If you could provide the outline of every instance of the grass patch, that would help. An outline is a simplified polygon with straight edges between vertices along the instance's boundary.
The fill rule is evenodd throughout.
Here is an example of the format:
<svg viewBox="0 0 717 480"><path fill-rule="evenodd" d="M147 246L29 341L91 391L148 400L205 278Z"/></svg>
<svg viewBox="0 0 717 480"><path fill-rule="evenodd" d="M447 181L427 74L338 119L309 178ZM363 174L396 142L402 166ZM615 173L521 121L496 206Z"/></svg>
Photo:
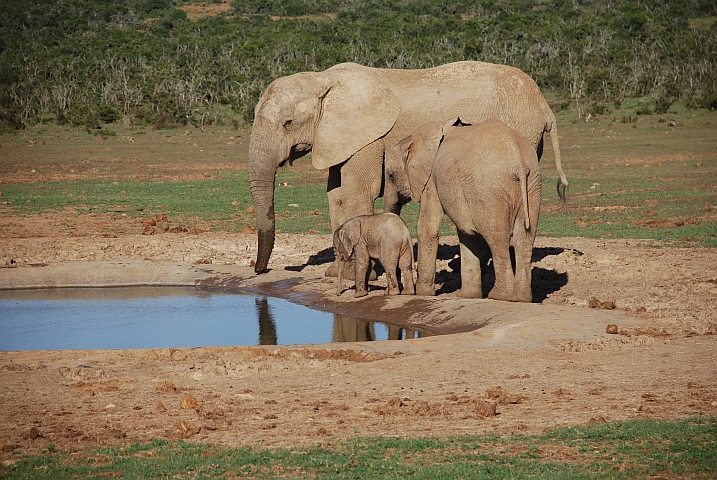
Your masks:
<svg viewBox="0 0 717 480"><path fill-rule="evenodd" d="M577 479L674 477L713 478L717 470L717 419L699 417L680 421L635 420L560 429L536 436L476 436L441 440L430 438L406 439L382 438L363 438L312 447L286 449L230 448L183 442L154 441L150 443L85 451L74 454L55 450L21 458L0 468L3 478L93 478L111 476L126 478L233 478L238 475L259 478L431 478L554 478Z"/></svg>
<svg viewBox="0 0 717 480"><path fill-rule="evenodd" d="M152 216L163 213L181 224L192 225L198 218L215 230L237 231L254 224L248 182L248 132L219 126L205 129L181 128L161 130L111 128L118 134L105 138L64 127L39 125L17 134L0 134L0 184L3 215L32 215L75 208L77 215L123 213L128 216ZM636 114L649 100L635 99L587 122L578 119L575 110L563 109L557 115L563 164L570 183L567 205L560 202L555 192L556 173L551 145L547 145L541 164L544 185L539 234L553 237L568 236L621 239L639 239L685 246L717 247L717 153L713 150L717 112L687 110L676 104L667 114ZM275 202L278 230L285 233L331 233L326 188L326 172L313 169L307 157L277 172ZM419 204L412 202L403 207L402 215L415 239ZM444 218L441 235L455 235L455 226ZM622 116L634 116L634 122L622 123ZM382 199L376 200L376 211L382 211Z"/></svg>
<svg viewBox="0 0 717 480"><path fill-rule="evenodd" d="M623 114L631 115L642 103L634 100L623 109L599 118L597 122L575 121L573 112L564 111L558 116L562 158L570 182L567 204L562 205L556 196L554 187L557 176L551 164L553 160L552 149L548 147L541 163L543 170L542 212L539 227L539 235L653 240L687 246L694 245L717 247L717 155L714 150L715 121L717 117L713 112L684 110L663 115L639 115L636 123L627 126L620 119Z"/></svg>

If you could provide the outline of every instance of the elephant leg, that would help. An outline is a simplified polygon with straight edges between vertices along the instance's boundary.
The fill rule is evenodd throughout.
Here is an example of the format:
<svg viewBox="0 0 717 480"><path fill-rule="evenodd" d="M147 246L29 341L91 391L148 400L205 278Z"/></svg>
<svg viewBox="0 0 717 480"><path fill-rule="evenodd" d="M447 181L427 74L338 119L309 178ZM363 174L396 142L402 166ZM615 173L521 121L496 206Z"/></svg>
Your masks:
<svg viewBox="0 0 717 480"><path fill-rule="evenodd" d="M355 253L355 259L354 263L355 273L355 298L365 297L368 293L367 289L368 279L368 272L370 261L367 251L359 251L357 246Z"/></svg>
<svg viewBox="0 0 717 480"><path fill-rule="evenodd" d="M513 290L514 276L510 256L510 234L506 232L501 232L498 234L486 239L491 250L494 265L495 275L495 284L489 293L488 298L499 300L506 300L511 301L513 298Z"/></svg>
<svg viewBox="0 0 717 480"><path fill-rule="evenodd" d="M532 253L535 235L535 229L531 226L531 231L526 231L523 222L522 216L519 214L514 226L513 240L515 252L515 261L516 265L513 289L513 301L532 303L532 291L531 287L532 277L531 267Z"/></svg>
<svg viewBox="0 0 717 480"><path fill-rule="evenodd" d="M403 289L401 293L403 295L415 295L415 289L413 269L412 246L413 245L409 244L406 251L405 250L399 259L399 267L402 275Z"/></svg>
<svg viewBox="0 0 717 480"><path fill-rule="evenodd" d="M417 228L418 232L418 248L417 271L416 294L423 296L435 296L435 289L436 260L440 233L440 227L444 212L437 194L433 180L429 180L422 197Z"/></svg>
<svg viewBox="0 0 717 480"><path fill-rule="evenodd" d="M387 339L390 340L401 340L402 338L401 328L396 326L388 325L387 324L388 335Z"/></svg>
<svg viewBox="0 0 717 480"><path fill-rule="evenodd" d="M360 150L346 162L329 168L329 176L327 184L327 192L332 233L348 219L361 215L372 215L374 211L374 203L380 194L383 174L382 166L383 158L383 145L379 142L375 142ZM328 269L324 275L331 277L336 277L338 272L338 266L336 260ZM352 271L351 266L347 265L346 275L350 275ZM377 278L374 271L371 280Z"/></svg>
<svg viewBox="0 0 717 480"><path fill-rule="evenodd" d="M482 298L482 281L480 256L481 250L481 238L477 235L469 235L458 230L458 234L460 246L461 276L461 288L457 295L466 298Z"/></svg>
<svg viewBox="0 0 717 480"><path fill-rule="evenodd" d="M386 295L396 295L400 294L400 289L397 276L398 258L394 255L387 257L385 264L382 259L382 264L385 270L387 280L387 284Z"/></svg>

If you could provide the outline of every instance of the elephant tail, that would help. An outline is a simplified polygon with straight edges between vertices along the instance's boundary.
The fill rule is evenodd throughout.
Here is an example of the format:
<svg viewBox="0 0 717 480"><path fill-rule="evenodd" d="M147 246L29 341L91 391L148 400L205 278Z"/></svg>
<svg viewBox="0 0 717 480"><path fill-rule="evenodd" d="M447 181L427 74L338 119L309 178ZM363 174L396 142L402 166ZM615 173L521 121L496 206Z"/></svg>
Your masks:
<svg viewBox="0 0 717 480"><path fill-rule="evenodd" d="M554 153L556 168L558 172L559 178L557 185L557 192L560 198L564 203L566 200L566 190L569 183L562 168L560 150L556 123L554 115L551 110L550 115L550 119L546 124L546 128L550 133L550 138Z"/></svg>
<svg viewBox="0 0 717 480"><path fill-rule="evenodd" d="M528 197L527 184L528 176L523 165L520 165L518 175L520 184L522 200L523 209L524 225L526 230L530 230L531 227L530 222L530 217L528 207Z"/></svg>

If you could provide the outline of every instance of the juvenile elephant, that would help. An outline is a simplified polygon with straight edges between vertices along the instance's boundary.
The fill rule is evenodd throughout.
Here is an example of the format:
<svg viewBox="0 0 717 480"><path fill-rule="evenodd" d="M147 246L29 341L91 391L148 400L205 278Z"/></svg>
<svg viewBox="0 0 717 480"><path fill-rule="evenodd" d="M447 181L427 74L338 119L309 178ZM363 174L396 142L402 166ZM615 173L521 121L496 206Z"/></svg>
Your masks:
<svg viewBox="0 0 717 480"><path fill-rule="evenodd" d="M531 257L540 210L541 178L536 152L528 140L515 130L497 120L492 119L474 126L444 127L437 123L428 123L397 144L387 157L385 171L386 191L393 190L400 205L389 205L385 208L398 208L411 199L421 202L418 224L418 253L416 290L419 295L435 295L434 283L440 226L445 212L456 226L460 244L462 297L482 298L481 277L481 255L487 261L486 242L492 254L495 270L495 284L488 296L494 299L528 302L532 301L531 284ZM512 234L515 253L516 269L513 275L509 250Z"/></svg>
<svg viewBox="0 0 717 480"><path fill-rule="evenodd" d="M276 170L311 151L313 167L328 170L327 190L332 231L353 216L374 213L374 201L381 194L384 155L400 140L428 121L446 122L452 117L470 118L477 122L493 118L499 119L528 138L533 149L542 155L544 133L549 131L561 187L568 184L562 170L555 117L535 82L522 71L513 67L473 61L463 61L423 70L381 69L350 63L340 64L321 72L304 72L280 78L270 84L256 105L249 147L249 176L258 232L258 248L255 269L256 273L265 272L274 246L275 232L274 191ZM326 274L336 276L334 263Z"/></svg>
<svg viewBox="0 0 717 480"><path fill-rule="evenodd" d="M402 219L397 215L390 213L358 216L347 221L336 230L333 237L334 248L340 258L338 274L337 295L341 295L342 287L343 265L354 255L355 281L355 298L367 296L367 286L370 263L370 259L378 259L386 271L387 281L386 295L415 294L413 271L413 245L409 231ZM401 293L396 273L400 266L404 287Z"/></svg>

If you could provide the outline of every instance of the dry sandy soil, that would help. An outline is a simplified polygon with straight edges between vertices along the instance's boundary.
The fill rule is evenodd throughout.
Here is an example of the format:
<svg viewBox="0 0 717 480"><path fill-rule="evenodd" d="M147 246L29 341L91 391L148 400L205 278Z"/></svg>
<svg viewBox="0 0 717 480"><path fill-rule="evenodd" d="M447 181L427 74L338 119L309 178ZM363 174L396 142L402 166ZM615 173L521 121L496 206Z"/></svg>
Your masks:
<svg viewBox="0 0 717 480"><path fill-rule="evenodd" d="M75 452L97 445L178 438L229 445L290 446L332 442L356 436L440 436L491 433L539 433L553 427L637 418L667 419L717 414L717 250L709 249L652 248L635 241L602 241L577 238L539 238L534 253L534 304L457 299L456 238L443 238L438 268L441 294L434 298L383 296L384 276L378 278L368 298L355 300L349 287L337 298L334 280L322 276L333 256L327 235L279 235L268 273L257 277L249 267L256 251L254 235L219 233L163 233L105 238L92 226L104 219L85 219L84 236L69 237L51 227L62 223L56 218L24 219L0 239L4 268L0 270L0 288L49 285L160 283L171 275L165 283L229 287L276 295L317 308L375 320L394 321L406 328L424 327L443 335L407 340L282 347L254 347L95 351L42 351L0 352L0 442L2 461L52 445Z"/></svg>

